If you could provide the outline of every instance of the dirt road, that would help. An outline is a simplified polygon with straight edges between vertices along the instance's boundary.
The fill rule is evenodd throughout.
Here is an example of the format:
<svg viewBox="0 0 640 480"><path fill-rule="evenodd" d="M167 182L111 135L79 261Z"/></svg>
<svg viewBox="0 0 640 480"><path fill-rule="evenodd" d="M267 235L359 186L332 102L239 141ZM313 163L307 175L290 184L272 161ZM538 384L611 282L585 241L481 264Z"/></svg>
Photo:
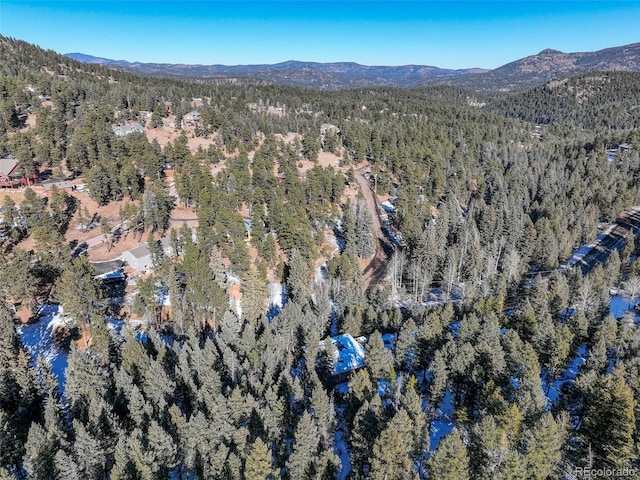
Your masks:
<svg viewBox="0 0 640 480"><path fill-rule="evenodd" d="M376 200L369 181L364 175L370 170L367 165L355 170L355 178L365 199L368 208L372 216L373 222L373 233L376 239L376 250L373 258L368 261L363 271L363 278L366 288L382 283L386 276L386 270L388 259L385 250L389 252L392 248L383 233Z"/></svg>

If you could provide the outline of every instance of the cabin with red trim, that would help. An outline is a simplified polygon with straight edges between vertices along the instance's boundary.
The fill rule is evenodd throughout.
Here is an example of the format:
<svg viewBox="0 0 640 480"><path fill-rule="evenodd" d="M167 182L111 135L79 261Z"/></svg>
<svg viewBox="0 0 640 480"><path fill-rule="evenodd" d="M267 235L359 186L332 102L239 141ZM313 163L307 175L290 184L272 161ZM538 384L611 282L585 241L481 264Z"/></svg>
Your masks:
<svg viewBox="0 0 640 480"><path fill-rule="evenodd" d="M32 185L38 178L37 174L30 177L25 177L19 172L18 161L16 158L11 155L5 158L0 158L0 188L17 188Z"/></svg>

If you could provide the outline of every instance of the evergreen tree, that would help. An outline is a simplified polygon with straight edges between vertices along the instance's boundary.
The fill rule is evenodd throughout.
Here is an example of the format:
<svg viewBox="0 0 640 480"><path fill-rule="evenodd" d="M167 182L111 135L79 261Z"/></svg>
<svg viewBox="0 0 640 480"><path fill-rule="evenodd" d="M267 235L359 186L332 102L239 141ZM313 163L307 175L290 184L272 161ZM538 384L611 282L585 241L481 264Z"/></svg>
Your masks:
<svg viewBox="0 0 640 480"><path fill-rule="evenodd" d="M525 433L526 457L526 471L529 478L537 480L543 480L552 476L557 469L561 462L566 426L561 422L565 422L569 419L562 418L557 422L550 413L545 413L534 427Z"/></svg>
<svg viewBox="0 0 640 480"><path fill-rule="evenodd" d="M87 325L94 321L102 321L98 317L100 310L100 305L102 298L99 286L94 277L95 273L90 263L83 257L77 257L72 262L64 271L56 283L54 289L56 300L62 304L65 314L77 322L81 327Z"/></svg>
<svg viewBox="0 0 640 480"><path fill-rule="evenodd" d="M82 480L84 477L80 471L76 459L69 455L62 448L56 452L54 459L56 475L57 477L72 480Z"/></svg>
<svg viewBox="0 0 640 480"><path fill-rule="evenodd" d="M441 480L465 480L470 478L469 461L467 450L458 432L455 430L440 441L438 447L431 455L428 462L429 470L429 478Z"/></svg>
<svg viewBox="0 0 640 480"><path fill-rule="evenodd" d="M243 284L242 311L244 318L254 325L266 311L267 289L266 282L255 269L250 269Z"/></svg>
<svg viewBox="0 0 640 480"><path fill-rule="evenodd" d="M369 476L372 480L408 480L414 477L412 461L409 454L414 448L413 441L407 441L413 438L411 420L404 409L400 409L389 422L377 438L374 444L370 461L371 468Z"/></svg>
<svg viewBox="0 0 640 480"><path fill-rule="evenodd" d="M583 455L590 451L596 461L616 469L620 469L630 466L629 461L634 457L634 441L635 421L633 392L627 384L621 371L597 379L585 398L586 404L582 425L579 434L583 450Z"/></svg>
<svg viewBox="0 0 640 480"><path fill-rule="evenodd" d="M300 419L295 431L294 439L293 450L286 464L288 475L290 479L298 479L303 480L315 478L317 471L317 458L319 442L319 433L317 425L310 414L305 411Z"/></svg>
<svg viewBox="0 0 640 480"><path fill-rule="evenodd" d="M266 444L258 437L251 446L245 462L244 475L244 480L265 480L275 478L275 473L272 464L272 454L267 444Z"/></svg>
<svg viewBox="0 0 640 480"><path fill-rule="evenodd" d="M30 478L37 479L49 479L54 477L55 470L54 459L57 447L56 445L50 442L44 429L40 424L34 422L29 429L28 437L25 446L25 454L23 458L23 465Z"/></svg>
<svg viewBox="0 0 640 480"><path fill-rule="evenodd" d="M374 255L376 248L375 240L372 233L373 229L373 222L371 214L368 209L366 202L362 201L358 201L355 206L355 232L356 252L359 257L364 258L372 257Z"/></svg>
<svg viewBox="0 0 640 480"><path fill-rule="evenodd" d="M372 378L377 379L383 379L389 377L393 364L393 358L390 351L384 347L384 343L381 334L376 330L369 338L367 342L365 361Z"/></svg>
<svg viewBox="0 0 640 480"><path fill-rule="evenodd" d="M298 303L305 303L310 293L311 270L310 269L308 259L304 258L298 250L294 249L291 254L289 266L289 273L287 279L288 290L292 299L298 301Z"/></svg>
<svg viewBox="0 0 640 480"><path fill-rule="evenodd" d="M97 478L101 477L107 466L107 457L103 446L99 439L97 438L89 431L85 427L82 423L75 421L73 426L75 434L74 450L78 468L84 478Z"/></svg>

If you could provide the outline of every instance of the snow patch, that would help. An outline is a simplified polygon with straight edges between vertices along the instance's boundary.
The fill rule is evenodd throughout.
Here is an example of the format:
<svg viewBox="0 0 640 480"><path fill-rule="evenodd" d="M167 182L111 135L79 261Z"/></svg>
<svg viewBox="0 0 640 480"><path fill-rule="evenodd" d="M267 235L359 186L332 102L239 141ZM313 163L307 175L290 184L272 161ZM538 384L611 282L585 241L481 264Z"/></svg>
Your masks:
<svg viewBox="0 0 640 480"><path fill-rule="evenodd" d="M640 299L640 298L636 298L632 299L630 297L618 295L611 296L609 312L617 319L621 318L629 311L634 315L636 322L640 322L640 316L636 315L634 309Z"/></svg>
<svg viewBox="0 0 640 480"><path fill-rule="evenodd" d="M350 457L348 449L347 444L344 437L344 433L341 429L337 429L335 433L335 437L334 452L339 456L341 463L341 469L337 476L337 480L346 480L347 477L351 470Z"/></svg>
<svg viewBox="0 0 640 480"><path fill-rule="evenodd" d="M268 294L267 315L268 321L272 321L280 312L286 303L287 296L286 287L282 283L272 282L267 285Z"/></svg>
<svg viewBox="0 0 640 480"><path fill-rule="evenodd" d="M49 366L53 374L57 375L60 391L63 391L65 380L65 373L67 365L67 352L65 352L53 341L52 334L55 329L64 324L64 320L62 314L62 310L59 305L47 304L42 307L39 312L39 319L36 323L17 325L16 328L26 351L30 355L32 363L35 367L40 356Z"/></svg>
<svg viewBox="0 0 640 480"><path fill-rule="evenodd" d="M547 399L547 406L550 408L552 404L557 402L560 397L563 388L565 384L571 384L574 382L578 375L580 367L585 363L588 353L586 344L579 347L577 354L567 365L564 372L556 378L553 384L549 385L544 377L541 378L543 391L545 392Z"/></svg>
<svg viewBox="0 0 640 480"><path fill-rule="evenodd" d="M432 451L436 450L441 440L452 431L455 425L453 417L454 406L453 403L453 395L448 389L437 411L437 418L432 422L430 432L430 450Z"/></svg>

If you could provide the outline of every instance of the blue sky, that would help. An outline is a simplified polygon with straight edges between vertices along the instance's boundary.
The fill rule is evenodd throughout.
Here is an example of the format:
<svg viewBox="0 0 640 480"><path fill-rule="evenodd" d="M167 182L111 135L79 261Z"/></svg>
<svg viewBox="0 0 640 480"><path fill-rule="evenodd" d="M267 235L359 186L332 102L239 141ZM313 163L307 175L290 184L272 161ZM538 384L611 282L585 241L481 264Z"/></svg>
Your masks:
<svg viewBox="0 0 640 480"><path fill-rule="evenodd" d="M637 0L617 1L483 1L467 2L451 0L438 2L422 1L233 1L94 1L0 0L0 33L24 40L61 53L80 52L97 56L131 61L227 65L269 63L293 60L325 62L352 61L368 65L393 65L416 64L437 66L443 68L496 67L547 48L553 48L567 52L588 51L640 42L640 4Z"/></svg>

